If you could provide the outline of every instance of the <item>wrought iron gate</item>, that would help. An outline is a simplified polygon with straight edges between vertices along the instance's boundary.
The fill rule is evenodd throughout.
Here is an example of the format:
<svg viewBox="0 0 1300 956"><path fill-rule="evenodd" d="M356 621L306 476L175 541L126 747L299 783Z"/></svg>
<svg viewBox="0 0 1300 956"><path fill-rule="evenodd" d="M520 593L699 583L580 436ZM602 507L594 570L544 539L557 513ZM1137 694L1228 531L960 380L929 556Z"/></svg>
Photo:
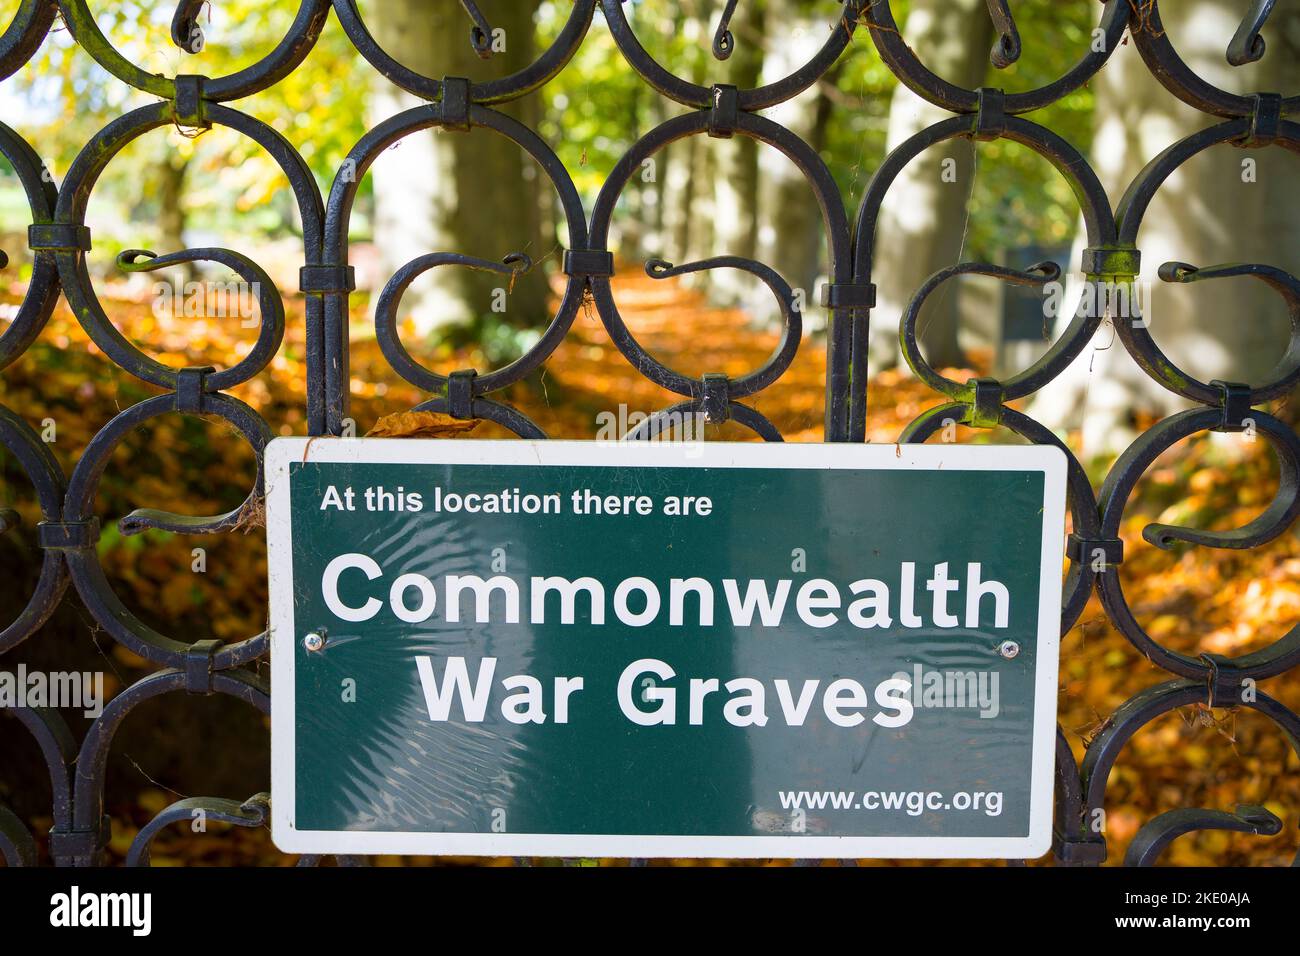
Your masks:
<svg viewBox="0 0 1300 956"><path fill-rule="evenodd" d="M1300 126L1283 118L1300 110L1300 96L1229 94L1187 68L1164 31L1156 0L1110 0L1099 6L1098 42L1052 84L1028 92L958 88L932 73L903 41L887 0L850 0L828 18L828 39L808 63L778 82L753 89L700 85L672 73L642 48L619 0L573 0L566 26L533 64L510 76L484 83L419 75L397 62L374 41L351 0L303 0L287 34L263 60L230 76L156 75L127 59L101 34L86 0L25 0L0 39L0 77L8 78L37 52L58 16L84 50L117 79L159 99L114 120L89 141L57 187L31 144L0 123L0 149L18 173L30 207L34 268L26 298L0 340L0 369L18 359L37 338L62 293L93 342L118 366L165 392L127 408L101 429L67 476L18 409L0 408L0 440L35 488L42 514L40 579L21 614L0 632L0 653L38 634L71 583L100 629L159 669L114 697L78 747L57 712L26 707L12 711L43 749L54 791L49 854L60 865L100 863L111 826L104 812L104 775L115 732L141 702L169 693L228 694L269 713L269 690L247 666L268 652L265 632L231 644L158 633L136 618L115 595L96 556L95 492L113 451L128 433L157 415L200 414L226 420L260 453L271 431L254 409L224 392L266 369L280 345L286 322L279 292L260 266L231 249L192 249L160 255L123 254L123 268L147 270L198 260L221 262L263 290L258 342L231 368L171 368L147 356L116 329L96 297L85 263L93 239L83 220L98 177L122 148L154 128L227 126L258 143L284 171L295 195L304 233L300 288L306 303L308 426L311 435L339 435L348 416L348 302L355 278L348 261L348 225L359 182L379 153L404 136L435 127L472 136L506 136L533 157L553 182L571 241L562 265L568 281L551 324L526 354L501 370L438 375L415 363L399 340L394 317L402 289L421 271L452 262L509 273L525 260L490 263L448 252L418 258L393 277L378 307L378 339L398 374L431 396L420 408L496 422L523 437L546 437L523 413L491 397L539 368L565 337L589 294L614 342L635 368L713 422L734 420L768 440L781 440L774 426L743 401L779 379L797 349L802 319L789 286L763 263L728 256L677 267L650 262L652 275L737 266L762 279L779 298L787 327L783 345L761 370L741 378L686 376L656 361L622 321L611 287L613 256L607 245L615 202L644 159L683 136L750 137L782 152L805 175L822 209L829 260L825 439L863 441L866 428L867 331L874 302L873 263L880 206L900 170L926 148L949 139L1013 140L1047 159L1071 185L1083 212L1088 242L1080 268L1090 281L1125 285L1139 274L1138 230L1153 195L1183 163L1216 144L1300 151ZM1197 406L1152 426L1119 458L1097 494L1078 461L1070 457L1073 525L1061 631L1073 628L1095 588L1113 625L1171 678L1127 701L1107 719L1079 766L1059 731L1055 857L1063 865L1099 864L1107 854L1103 809L1109 772L1132 734L1164 713L1193 702L1258 710L1300 751L1300 718L1255 685L1300 666L1300 627L1260 652L1237 658L1176 654L1145 633L1126 601L1115 567L1123 560L1120 519L1137 481L1162 451L1195 432L1254 428L1273 445L1282 471L1277 498L1258 518L1234 532L1210 532L1153 524L1147 540L1239 549L1261 545L1287 532L1300 507L1300 441L1288 425L1257 407L1289 393L1300 379L1300 283L1268 264L1176 269L1166 278L1182 282L1232 275L1256 276L1285 297L1293 318L1290 348L1266 383L1199 382L1162 353L1140 322L1115 321L1119 339L1150 377ZM609 29L630 69L684 111L641 137L611 172L590 213L554 152L538 133L493 108L541 87L564 69L591 29ZM856 210L846 210L824 161L796 134L759 114L821 80L862 30L900 82L953 115L909 139L885 158ZM359 54L393 83L428 102L381 123L358 142L324 198L301 156L280 134L229 104L285 79L311 51L332 9ZM1052 130L1022 117L1082 87L1120 44L1127 29L1150 70L1171 94L1205 113L1208 126L1153 159L1113 210L1086 158ZM924 441L951 420L977 428L1004 426L1034 442L1064 446L1052 432L1006 404L1048 386L1082 350L1106 316L1086 305L1040 361L1005 380L949 381L927 364L916 346L915 324L923 298L950 277L972 272L1040 286L1060 274L1049 264L1023 271L964 262L926 282L902 320L904 353L916 372L948 401L914 420L901 440ZM1208 828L1277 833L1278 819L1259 808L1233 813L1208 809L1173 810L1148 822L1129 848L1128 863L1150 864L1179 833ZM128 861L147 864L150 841L161 828L202 808L215 820L261 826L269 799L263 794L244 802L202 797L163 810L137 837ZM229 532L259 498L255 487L244 507L225 515L197 518L144 509L122 518L122 531ZM1271 0L1256 0L1228 50L1231 63L1258 60ZM35 863L35 840L14 815L0 805L0 851L11 865ZM1020 38L1006 0L987 0L998 37L993 63L1003 66L1019 57ZM180 0L172 31L185 50L202 2ZM714 43L714 56L726 58L734 45L727 28L738 0L727 0ZM492 27L470 0L473 44L484 48ZM14 526L13 512L0 516L0 531ZM599 5L605 26L591 25Z"/></svg>

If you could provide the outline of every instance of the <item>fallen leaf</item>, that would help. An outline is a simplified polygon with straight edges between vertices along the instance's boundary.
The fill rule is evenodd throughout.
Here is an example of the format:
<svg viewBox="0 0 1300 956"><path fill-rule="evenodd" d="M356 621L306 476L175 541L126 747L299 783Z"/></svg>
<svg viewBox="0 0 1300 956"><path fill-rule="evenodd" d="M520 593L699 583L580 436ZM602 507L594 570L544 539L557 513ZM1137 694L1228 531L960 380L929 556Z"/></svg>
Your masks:
<svg viewBox="0 0 1300 956"><path fill-rule="evenodd" d="M379 417L373 427L365 437L448 438L459 437L471 431L479 424L478 420L467 420L457 419L442 413L422 411L405 411Z"/></svg>

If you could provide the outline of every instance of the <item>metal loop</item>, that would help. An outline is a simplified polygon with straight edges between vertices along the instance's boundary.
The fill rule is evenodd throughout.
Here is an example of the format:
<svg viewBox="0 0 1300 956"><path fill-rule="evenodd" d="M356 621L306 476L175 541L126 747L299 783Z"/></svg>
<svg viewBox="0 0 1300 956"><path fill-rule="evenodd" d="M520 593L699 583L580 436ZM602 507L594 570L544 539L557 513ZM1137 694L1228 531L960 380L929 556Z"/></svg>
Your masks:
<svg viewBox="0 0 1300 956"><path fill-rule="evenodd" d="M735 11L738 0L727 0L714 35L712 50L714 57L719 60L726 60L733 54L735 46L734 37L729 28L730 22Z"/></svg>
<svg viewBox="0 0 1300 956"><path fill-rule="evenodd" d="M1249 805L1238 805L1233 813L1197 808L1185 808L1162 813L1146 823L1131 842L1125 856L1124 865L1131 867L1153 867L1165 849L1178 837L1191 832L1207 830L1223 830L1267 836L1277 835L1282 829L1282 821L1263 806Z"/></svg>
<svg viewBox="0 0 1300 956"><path fill-rule="evenodd" d="M1239 66L1262 59L1266 50L1266 43L1260 34L1276 0L1253 0L1252 6L1237 29L1227 48L1226 59L1232 66Z"/></svg>

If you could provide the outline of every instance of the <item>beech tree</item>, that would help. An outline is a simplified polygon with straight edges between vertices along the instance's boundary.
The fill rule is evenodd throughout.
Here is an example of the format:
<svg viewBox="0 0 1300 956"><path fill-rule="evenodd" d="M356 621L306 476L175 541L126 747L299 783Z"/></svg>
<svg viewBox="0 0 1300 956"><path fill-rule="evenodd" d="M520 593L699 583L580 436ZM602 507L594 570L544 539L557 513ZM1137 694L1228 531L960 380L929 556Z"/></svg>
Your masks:
<svg viewBox="0 0 1300 956"><path fill-rule="evenodd" d="M493 312L495 290L510 284L504 276L455 267L438 267L416 281L403 298L400 318L411 317L425 334L457 324L482 337L498 316L501 324L522 328L542 328L550 316L545 260L557 249L553 224L543 223L544 195L551 189L542 172L522 149L494 131L478 128L466 133L437 130L408 136L377 162L374 170L375 238L383 274L387 277L416 256L435 251L453 251L499 262L509 252L524 252L535 262L533 271L514 280L504 313ZM397 61L429 77L463 76L472 80L509 75L535 59L534 24L535 4L515 1L481 5L493 29L491 58L480 59L470 41L471 22L458 0L389 0L366 22L376 39ZM377 75L372 100L371 123L424 102ZM537 94L493 107L536 129L539 109Z"/></svg>
<svg viewBox="0 0 1300 956"><path fill-rule="evenodd" d="M1297 273L1300 232L1300 196L1295 189L1295 158L1276 148L1241 150L1220 144L1190 160L1164 183L1148 209L1140 234L1142 311L1152 337L1174 363L1200 380L1258 381L1284 354L1291 324L1281 298L1257 280L1241 277L1185 284L1162 283L1156 272L1164 261L1179 261L1202 267L1232 262L1265 263ZM1169 145L1223 120L1184 104L1157 82L1130 40L1117 49L1090 85L1096 96L1096 134L1090 160L1114 206L1145 164ZM1118 453L1136 437L1135 415L1140 412L1167 415L1189 404L1140 371L1108 322L1103 323L1092 343L1065 373L1041 391L1029 413L1055 429L1082 428L1082 452L1088 457ZM1266 55L1256 63L1234 68L1226 60L1227 47L1245 11L1235 0L1195 0L1195 10L1167 17L1168 37L1191 69L1211 83L1233 92L1291 91L1300 83L1300 7L1279 4L1265 27ZM1074 251L1072 267L1078 268L1082 239Z"/></svg>

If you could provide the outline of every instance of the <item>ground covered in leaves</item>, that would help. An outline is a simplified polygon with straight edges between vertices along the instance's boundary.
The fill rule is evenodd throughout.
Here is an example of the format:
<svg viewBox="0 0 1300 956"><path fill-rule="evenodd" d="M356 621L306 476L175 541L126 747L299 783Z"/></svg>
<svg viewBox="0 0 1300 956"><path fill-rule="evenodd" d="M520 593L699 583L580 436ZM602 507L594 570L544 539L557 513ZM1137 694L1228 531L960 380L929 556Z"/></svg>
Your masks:
<svg viewBox="0 0 1300 956"><path fill-rule="evenodd" d="M1223 435L1201 435L1179 445L1149 470L1124 520L1123 588L1140 622L1157 641L1185 653L1241 654L1264 647L1300 623L1300 541L1293 530L1264 548L1243 552L1184 547L1167 553L1145 544L1140 530L1151 521L1220 529L1241 526L1268 504L1277 487L1277 466L1267 444ZM98 554L119 597L146 623L181 640L211 637L234 642L266 627L266 558L260 529L216 537L117 533L116 521L138 506L210 515L238 507L253 482L254 459L240 438L221 422L168 414L137 431L117 450L103 478L97 503L104 529ZM1117 862L1139 827L1157 813L1186 805L1230 810L1237 804L1263 804L1285 821L1282 835L1269 839L1214 831L1177 840L1161 862L1177 864L1288 864L1300 843L1300 763L1277 728L1255 713L1196 706L1168 715L1137 734L1111 775L1107 811L1111 862ZM69 474L87 443L117 412L157 392L116 367L95 349L63 303L37 343L0 378L0 401L39 429L47 419L56 427L55 453ZM596 438L603 413L650 412L679 400L638 374L610 342L593 308L586 308L543 372L495 397L523 410L552 437ZM625 272L615 282L615 294L629 327L659 360L692 376L715 371L737 376L758 366L777 344L774 332L755 329L741 311L707 309L699 292ZM1108 716L1134 693L1169 678L1112 628L1095 598L1062 644L1058 716L1077 758ZM229 363L249 349L257 332L234 318L157 319L141 286L102 284L99 292L118 327L149 354L171 366ZM110 853L120 861L140 826L179 796L201 795L167 753L195 745L177 738L167 709L158 708L155 745L132 753L114 750L107 806L115 824ZM287 303L290 329L270 369L231 392L257 409L278 434L305 432L303 314L300 297ZM825 350L818 337L808 336L789 372L752 402L793 442L821 438ZM429 397L397 378L381 355L362 310L354 315L351 393L358 432ZM273 849L267 832L212 825L205 834L175 826L154 841L153 864L292 864ZM935 394L902 373L875 374L869 389L870 441L893 442L906 423L939 400ZM0 550L0 568L30 585L37 514L31 491L12 461L4 462L0 507L17 509L25 524ZM60 634L57 620L28 642L94 644L110 663L109 695L151 670L150 665L116 645L83 612ZM410 344L416 357L439 372L485 365L473 347L434 354ZM223 747L265 748L264 733L255 741L227 739L216 727L203 731L210 761L222 761ZM1262 682L1263 691L1300 708L1300 673ZM753 435L733 424L710 429L710 438L747 439ZM958 440L1009 441L1009 434L962 431ZM504 431L487 423L474 437L504 437ZM380 865L422 863L422 858L379 858ZM15 304L23 291L15 285L2 301ZM203 548L204 572L195 573L196 548ZM172 696L168 708L185 708L187 700ZM951 370L962 379L977 370ZM43 832L49 820L30 821Z"/></svg>

